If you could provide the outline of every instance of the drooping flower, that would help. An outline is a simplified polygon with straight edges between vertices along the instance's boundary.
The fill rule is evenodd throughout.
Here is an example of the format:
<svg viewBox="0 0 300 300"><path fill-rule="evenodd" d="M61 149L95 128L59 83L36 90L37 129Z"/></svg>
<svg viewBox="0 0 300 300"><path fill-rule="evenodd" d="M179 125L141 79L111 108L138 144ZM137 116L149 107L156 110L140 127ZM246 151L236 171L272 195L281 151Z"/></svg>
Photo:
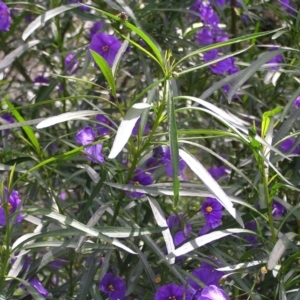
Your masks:
<svg viewBox="0 0 300 300"><path fill-rule="evenodd" d="M40 294L45 297L47 297L49 294L48 290L46 289L45 288L41 283L41 282L34 277L28 280L28 281L38 292Z"/></svg>
<svg viewBox="0 0 300 300"><path fill-rule="evenodd" d="M9 31L9 30L11 23L11 18L10 11L5 3L1 2L0 3L0 31Z"/></svg>
<svg viewBox="0 0 300 300"><path fill-rule="evenodd" d="M222 217L222 205L214 198L209 197L202 203L201 208L201 210L205 217L207 223L215 223L220 221Z"/></svg>
<svg viewBox="0 0 300 300"><path fill-rule="evenodd" d="M34 82L35 84L48 85L50 82L50 80L46 77L42 75L37 75L39 76L35 77Z"/></svg>
<svg viewBox="0 0 300 300"><path fill-rule="evenodd" d="M198 300L230 300L226 293L220 288L214 285L210 285L206 287L205 287L201 293L201 296L196 299Z"/></svg>
<svg viewBox="0 0 300 300"><path fill-rule="evenodd" d="M288 138L280 143L280 146L281 150L287 153L289 153L292 149L296 140L295 138ZM300 145L298 145L293 149L292 154L299 154L300 152Z"/></svg>
<svg viewBox="0 0 300 300"><path fill-rule="evenodd" d="M90 38L92 39L94 35L101 31L101 30L104 26L105 24L101 22L95 22L90 30Z"/></svg>
<svg viewBox="0 0 300 300"><path fill-rule="evenodd" d="M182 213L177 214L179 215L173 214L167 218L167 223L168 227L172 232L172 228L175 233L173 239L174 239L174 243L176 247L181 244L189 237L191 232L192 232L192 225L188 222L184 223L184 214Z"/></svg>
<svg viewBox="0 0 300 300"><path fill-rule="evenodd" d="M137 122L136 122L134 127L132 131L132 135L135 136L139 135L138 134L141 121L141 118L139 118ZM146 123L144 130L143 135L147 135L149 133L150 129L150 127L148 123Z"/></svg>
<svg viewBox="0 0 300 300"><path fill-rule="evenodd" d="M281 216L285 213L286 209L285 208L282 204L275 200L274 200L272 205L273 211L272 215L275 217L277 217Z"/></svg>
<svg viewBox="0 0 300 300"><path fill-rule="evenodd" d="M81 6L78 8L84 12L89 12L91 9L88 7L81 5L83 6ZM81 0L67 0L67 3L71 4L74 3L80 3L83 1Z"/></svg>
<svg viewBox="0 0 300 300"><path fill-rule="evenodd" d="M114 124L105 116L100 114L96 116L96 121L98 121L97 125L96 125L99 135L104 135L108 134L112 131L111 127L114 127Z"/></svg>
<svg viewBox="0 0 300 300"><path fill-rule="evenodd" d="M20 199L17 191L13 190L12 190L10 194L8 195L8 189L5 187L3 192L5 200L0 197L0 225L5 227L6 223L6 215L5 210L7 209L9 217L9 222L12 218L12 215L18 210L22 210L21 203L21 199ZM18 212L18 215L13 217L14 221L15 224L21 222L23 218L22 214ZM8 197L8 196L9 196L9 200Z"/></svg>
<svg viewBox="0 0 300 300"><path fill-rule="evenodd" d="M246 235L245 238L250 245L251 243L251 247L255 248L256 247L258 242L258 238L257 236L253 234L248 234L250 235ZM253 220L254 221L250 221L246 223L245 224L245 229L247 229L255 232L256 230L257 232L257 225L255 221Z"/></svg>
<svg viewBox="0 0 300 300"><path fill-rule="evenodd" d="M226 274L223 272L215 270L215 267L208 263L202 261L201 266L202 267L193 270L192 275L201 282L202 282L204 286L214 285L218 287L220 287L219 280ZM202 296L203 288L202 286L201 286L191 278L188 278L189 285L192 287L195 292L193 296L197 299L201 299L200 296Z"/></svg>
<svg viewBox="0 0 300 300"><path fill-rule="evenodd" d="M66 58L64 62L64 66L67 73L72 74L76 73L78 70L78 61L75 56L75 54L69 54Z"/></svg>
<svg viewBox="0 0 300 300"><path fill-rule="evenodd" d="M101 154L102 147L102 143L97 143L99 144L89 146L84 149L84 151L87 155L88 159L95 163L104 163L104 157L102 153ZM76 142L82 145L83 146L90 144L94 141L96 136L95 133L91 127L85 127L76 134Z"/></svg>
<svg viewBox="0 0 300 300"><path fill-rule="evenodd" d="M106 273L104 277L102 279L100 283L100 287L101 291L108 295L110 300L122 300L125 296L126 292L126 288L124 280L121 277L115 276L111 273Z"/></svg>
<svg viewBox="0 0 300 300"><path fill-rule="evenodd" d="M14 119L10 114L6 113L1 115L0 114L0 118L4 120L4 121L2 121L0 123L4 123L4 122L5 120L8 123L14 123ZM4 132L4 134L8 134L10 130L9 129L5 129ZM3 131L1 129L0 131L0 139L2 136Z"/></svg>
<svg viewBox="0 0 300 300"><path fill-rule="evenodd" d="M201 236L207 233L213 229L216 228L222 224L221 220L219 221L218 221L210 223L205 223L205 225L199 230L198 235L199 236Z"/></svg>
<svg viewBox="0 0 300 300"><path fill-rule="evenodd" d="M89 48L90 49L96 52L100 55L106 60L110 67L112 67L115 57L122 44L115 36L111 35L106 35L108 34L101 32L97 32L99 33L94 34L91 41Z"/></svg>
<svg viewBox="0 0 300 300"><path fill-rule="evenodd" d="M221 166L219 167L212 167L207 170L213 178L217 180L222 177L226 175L227 175L226 169L227 170L225 166Z"/></svg>
<svg viewBox="0 0 300 300"><path fill-rule="evenodd" d="M166 152L165 150L165 155L162 159L162 162L165 167L166 172L169 177L172 177L173 175L173 170L171 160L171 154L170 147L167 147ZM186 165L185 161L179 156L179 172L178 176L182 176L183 174L184 168L185 170Z"/></svg>
<svg viewBox="0 0 300 300"><path fill-rule="evenodd" d="M295 100L293 104L293 106L298 108L299 106L300 108L300 96L298 96Z"/></svg>
<svg viewBox="0 0 300 300"><path fill-rule="evenodd" d="M129 182L129 185L138 186L143 185L141 186L146 186L152 184L153 182L153 181L150 175L149 175L141 169L139 168L138 168L134 171L134 175ZM144 195L144 193L138 192L136 192L126 191L126 193L129 197L134 198Z"/></svg>
<svg viewBox="0 0 300 300"><path fill-rule="evenodd" d="M171 284L164 285L159 288L155 295L155 296L154 300L171 300L169 299L176 300L183 300L181 299L191 300L191 296L188 290L183 286L179 286L173 283L169 283Z"/></svg>
<svg viewBox="0 0 300 300"><path fill-rule="evenodd" d="M279 54L275 56L270 59L267 63L268 64L272 64L268 67L270 71L274 70L277 70L279 68L279 64L283 63L283 56L280 54ZM277 49L277 47L274 47L273 51Z"/></svg>

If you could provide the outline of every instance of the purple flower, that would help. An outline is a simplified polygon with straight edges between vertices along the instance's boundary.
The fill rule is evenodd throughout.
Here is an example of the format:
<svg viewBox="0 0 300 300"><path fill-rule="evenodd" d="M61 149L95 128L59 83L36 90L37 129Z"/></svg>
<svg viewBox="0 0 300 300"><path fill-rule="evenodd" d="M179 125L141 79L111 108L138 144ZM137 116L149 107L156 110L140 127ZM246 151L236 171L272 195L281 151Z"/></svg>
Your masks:
<svg viewBox="0 0 300 300"><path fill-rule="evenodd" d="M42 296L46 297L50 294L49 293L43 286L40 281L39 281L34 277L28 280L28 281Z"/></svg>
<svg viewBox="0 0 300 300"><path fill-rule="evenodd" d="M198 300L230 300L226 293L221 289L214 285L210 285L210 286L205 287L201 293L201 296L196 299Z"/></svg>
<svg viewBox="0 0 300 300"><path fill-rule="evenodd" d="M210 25L213 27L217 27L220 22L218 15L214 12L213 8L210 6L202 5L204 6L201 6L199 11L201 20L205 24Z"/></svg>
<svg viewBox="0 0 300 300"><path fill-rule="evenodd" d="M153 156L148 159L145 164L147 168L147 170L151 173L155 172L156 168L162 165L162 159L165 155L165 153L162 147L160 146L155 148L154 148L152 152L153 152Z"/></svg>
<svg viewBox="0 0 300 300"><path fill-rule="evenodd" d="M64 66L66 71L70 74L73 74L77 72L78 70L78 61L75 56L75 54L69 54L66 58L64 62Z"/></svg>
<svg viewBox="0 0 300 300"><path fill-rule="evenodd" d="M298 108L299 106L300 108L300 96L298 96L295 100L293 104L293 106Z"/></svg>
<svg viewBox="0 0 300 300"><path fill-rule="evenodd" d="M178 215L174 214L168 217L167 222L168 226L171 230L174 229L179 231L176 231L173 238L174 238L174 243L176 247L181 244L189 237L191 232L192 232L192 225L189 223L184 224L184 217L183 213L179 213ZM181 229L183 226L183 230L179 230L177 229Z"/></svg>
<svg viewBox="0 0 300 300"><path fill-rule="evenodd" d="M3 120L7 121L7 123L14 123L14 118L9 114L6 113L1 115L0 114L0 118L4 119ZM4 132L6 134L8 134L10 130L11 129L5 129ZM4 131L0 130L0 139L2 136L2 132ZM1 122L2 124L2 121Z"/></svg>
<svg viewBox="0 0 300 300"><path fill-rule="evenodd" d="M139 168L138 168L134 171L134 175L129 182L129 184L134 186L138 186L140 185L145 186L149 185L153 183L153 181L150 175L149 175L141 169ZM144 195L144 193L138 192L134 192L126 191L126 193L129 197L134 198Z"/></svg>
<svg viewBox="0 0 300 300"><path fill-rule="evenodd" d="M106 273L104 277L102 279L100 283L100 287L101 291L108 295L110 300L120 300L124 298L125 297L126 289L125 283L122 278L115 276L111 273Z"/></svg>
<svg viewBox="0 0 300 300"><path fill-rule="evenodd" d="M135 136L139 135L138 134L141 121L141 119L139 118L134 127L132 131L132 135ZM148 134L150 130L149 124L147 123L146 123L143 134L144 135Z"/></svg>
<svg viewBox="0 0 300 300"><path fill-rule="evenodd" d="M91 43L89 47L92 50L96 52L100 55L106 60L110 67L112 67L115 57L122 44L121 42L112 35L108 35L104 33L100 32L94 34L92 38Z"/></svg>
<svg viewBox="0 0 300 300"><path fill-rule="evenodd" d="M186 290L184 286L179 286L175 284L171 283L170 284L164 285L159 288L155 295L155 296L154 300L171 300L169 299L176 300L183 300L181 299L191 300L191 296L188 290ZM184 297L185 295L185 299Z"/></svg>
<svg viewBox="0 0 300 300"><path fill-rule="evenodd" d="M224 59L209 66L209 67L213 73L221 75L227 72L233 68L234 64L234 59L231 57ZM213 49L204 53L203 58L205 62L207 62L216 59L218 56L218 51L217 49Z"/></svg>
<svg viewBox="0 0 300 300"><path fill-rule="evenodd" d="M10 26L11 24L11 20L10 11L4 2L0 2L0 31L9 31Z"/></svg>
<svg viewBox="0 0 300 300"><path fill-rule="evenodd" d="M44 85L48 85L50 83L49 79L45 77L42 75L37 75L39 76L35 77L34 82L35 83L43 84Z"/></svg>
<svg viewBox="0 0 300 300"><path fill-rule="evenodd" d="M278 63L279 64L283 63L283 56L280 54L279 54L275 56L270 59L267 63L267 64L271 64L273 65L269 67L269 70L277 70L279 67ZM274 50L278 49L275 46Z"/></svg>
<svg viewBox="0 0 300 300"><path fill-rule="evenodd" d="M208 171L213 178L217 180L222 177L226 175L227 175L226 168L225 166L221 166L219 167L212 167L208 169Z"/></svg>
<svg viewBox="0 0 300 300"><path fill-rule="evenodd" d="M290 2L290 0L280 0L279 3L280 1L281 5L288 13L296 15L297 14L297 10L294 7Z"/></svg>
<svg viewBox="0 0 300 300"><path fill-rule="evenodd" d="M215 223L220 221L222 217L222 205L216 200L218 199L208 197L202 204L201 209L201 210L205 217L207 223Z"/></svg>
<svg viewBox="0 0 300 300"><path fill-rule="evenodd" d="M96 124L97 130L99 135L104 135L108 134L113 130L109 127L114 127L114 124L105 116L100 114L96 116L96 121L98 121L97 126Z"/></svg>
<svg viewBox="0 0 300 300"><path fill-rule="evenodd" d="M224 272L218 271L210 264L205 262L202 262L200 268L193 270L192 275L200 281L206 286L213 285L220 287L219 280L225 275ZM201 286L190 278L188 278L189 285L197 292L193 295L198 299L199 296L202 296L203 291Z"/></svg>
<svg viewBox="0 0 300 300"><path fill-rule="evenodd" d="M98 143L100 144L92 145L90 146L85 148L84 151L87 155L88 159L95 163L104 163L104 157L101 152L102 148L102 144ZM95 134L92 128L90 127L85 127L85 128L79 131L76 135L76 142L84 146L92 143L95 139Z"/></svg>
<svg viewBox="0 0 300 300"><path fill-rule="evenodd" d="M248 235L246 235L245 239L246 239L248 243L252 245L251 247L256 247L258 242L258 237L256 235L252 234ZM246 223L245 224L245 229L247 229L253 231L257 231L257 225L255 221L250 221Z"/></svg>
<svg viewBox="0 0 300 300"><path fill-rule="evenodd" d="M19 209L20 209L21 211L22 207L19 207L21 203L21 199L20 199L17 191L13 190L11 192L8 200L8 189L5 187L3 192L5 200L3 201L4 200L0 198L0 225L5 227L6 223L6 215L5 210L7 209L9 217L13 214ZM23 218L21 214L19 212L18 214L14 219L14 224L21 222ZM11 220L11 218L8 219Z"/></svg>
<svg viewBox="0 0 300 300"><path fill-rule="evenodd" d="M90 30L90 38L92 39L94 35L101 31L101 30L104 26L104 23L100 22L95 22Z"/></svg>
<svg viewBox="0 0 300 300"><path fill-rule="evenodd" d="M284 214L286 209L285 208L284 206L277 201L273 201L272 207L273 209L273 214L271 214L275 217L278 217L283 215Z"/></svg>
<svg viewBox="0 0 300 300"><path fill-rule="evenodd" d="M228 33L222 30L221 31L218 27L214 27L216 28L213 28L212 33L214 37L214 42L218 43L221 42L227 41L229 39L228 37Z"/></svg>
<svg viewBox="0 0 300 300"><path fill-rule="evenodd" d="M200 230L199 229L198 236L201 236L209 232L213 229L216 228L222 224L221 220L219 221L214 222L210 223L206 223Z"/></svg>
<svg viewBox="0 0 300 300"><path fill-rule="evenodd" d="M293 147L296 140L295 138L289 138L285 140L280 143L280 146L281 150L287 153L289 153ZM300 152L300 147L298 144L292 152L292 154L299 154Z"/></svg>
<svg viewBox="0 0 300 300"><path fill-rule="evenodd" d="M205 27L198 31L195 38L198 43L201 44L206 45L213 44L214 40L212 32L209 28Z"/></svg>
<svg viewBox="0 0 300 300"><path fill-rule="evenodd" d="M79 9L85 12L89 12L91 9L89 7L83 6L78 7L81 8ZM71 4L74 3L80 3L83 1L81 0L67 0L67 3Z"/></svg>
<svg viewBox="0 0 300 300"><path fill-rule="evenodd" d="M162 159L162 162L164 166L165 164L165 169L168 176L171 177L173 176L173 172L171 160L171 156L170 147L167 147L166 152L165 150L165 155ZM186 166L186 164L184 160L179 156L179 172L178 176L180 176L182 175L184 170Z"/></svg>

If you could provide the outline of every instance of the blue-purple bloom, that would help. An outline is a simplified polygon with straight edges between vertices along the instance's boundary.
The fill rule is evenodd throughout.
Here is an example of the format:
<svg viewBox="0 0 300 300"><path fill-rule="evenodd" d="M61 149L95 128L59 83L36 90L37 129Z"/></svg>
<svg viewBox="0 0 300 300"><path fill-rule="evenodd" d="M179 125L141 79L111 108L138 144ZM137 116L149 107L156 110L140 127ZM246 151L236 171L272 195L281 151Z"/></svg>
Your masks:
<svg viewBox="0 0 300 300"><path fill-rule="evenodd" d="M96 121L98 121L97 126L96 124L97 130L99 135L104 135L108 134L112 131L111 127L114 127L114 124L105 116L100 114L96 116Z"/></svg>
<svg viewBox="0 0 300 300"><path fill-rule="evenodd" d="M270 71L271 70L277 70L279 68L279 64L283 63L283 56L280 54L279 54L275 56L270 59L267 63L268 64L272 64L272 65L268 67ZM277 49L275 46L273 50L276 50Z"/></svg>
<svg viewBox="0 0 300 300"><path fill-rule="evenodd" d="M149 185L153 183L153 181L150 175L149 175L141 169L139 168L137 168L134 172L134 176L130 179L129 184L130 185L137 186L141 186L139 185L145 186ZM129 197L134 198L144 195L144 193L138 192L136 192L126 191L126 193Z"/></svg>
<svg viewBox="0 0 300 300"><path fill-rule="evenodd" d="M171 177L173 176L173 172L171 160L171 154L170 147L167 147L166 151L165 152L165 156L161 159L162 163L165 167L166 172L169 177ZM186 164L184 160L179 156L179 172L178 176L184 175L183 174L183 172L186 166Z"/></svg>
<svg viewBox="0 0 300 300"><path fill-rule="evenodd" d="M217 180L222 177L223 177L228 174L227 173L226 170L227 170L225 166L222 166L218 167L212 167L207 170L213 178Z"/></svg>
<svg viewBox="0 0 300 300"><path fill-rule="evenodd" d="M203 23L209 25L213 27L217 27L220 22L218 15L216 14L211 6L203 5L199 8L200 17Z"/></svg>
<svg viewBox="0 0 300 300"><path fill-rule="evenodd" d="M47 297L49 294L48 289L47 291L43 285L42 285L40 281L39 281L34 277L28 280L28 281L38 292L40 294L45 297Z"/></svg>
<svg viewBox="0 0 300 300"><path fill-rule="evenodd" d="M245 239L246 239L248 243L252 245L251 247L256 247L258 242L258 238L257 236L253 234L248 234L250 235L246 235ZM245 229L247 229L255 232L256 230L257 232L257 225L255 221L253 220L254 221L250 221L246 223L245 224Z"/></svg>
<svg viewBox="0 0 300 300"><path fill-rule="evenodd" d="M9 222L11 219L11 215L15 213L17 210L21 210L23 208L19 206L21 205L21 200L22 199L20 199L17 191L13 190L11 192L9 195L9 200L8 197L8 189L5 187L3 192L5 200L3 201L4 200L0 198L0 225L5 227L6 223L6 217L5 210L7 209L9 217ZM23 217L19 212L18 214L14 219L14 224L18 223L22 221Z"/></svg>
<svg viewBox="0 0 300 300"><path fill-rule="evenodd" d="M178 215L174 214L168 217L167 222L167 224L170 230L175 230L175 233L173 239L174 239L174 243L176 247L181 244L189 237L191 232L192 232L192 225L188 222L184 224L180 224L185 222L184 221L184 217L183 213L179 213Z"/></svg>
<svg viewBox="0 0 300 300"><path fill-rule="evenodd" d="M205 27L198 31L195 37L196 41L200 44L207 45L215 43L214 42L214 38L211 29L207 27Z"/></svg>
<svg viewBox="0 0 300 300"><path fill-rule="evenodd" d="M213 229L218 227L222 224L221 220L219 221L209 223L205 223L205 225L199 230L198 235L199 236L201 236L209 232Z"/></svg>
<svg viewBox="0 0 300 300"><path fill-rule="evenodd" d="M224 272L218 271L210 264L205 262L201 262L201 267L193 270L192 275L197 279L202 282L204 286L214 285L218 287L220 287L219 280L225 275ZM190 278L188 278L188 281L191 287L196 291L194 295L197 300L200 295L202 295L203 289L200 285Z"/></svg>
<svg viewBox="0 0 300 300"><path fill-rule="evenodd" d="M34 83L37 83L43 85L48 85L50 82L50 80L46 77L42 75L38 75L36 78L35 76Z"/></svg>
<svg viewBox="0 0 300 300"><path fill-rule="evenodd" d="M104 23L100 22L95 22L90 30L90 38L92 39L94 35L101 31L101 30L104 26Z"/></svg>
<svg viewBox="0 0 300 300"><path fill-rule="evenodd" d="M160 166L162 166L162 158L166 157L165 156L165 153L162 147L163 146L159 146L155 148L154 148L152 152L152 157L151 157L147 160L145 164L147 168L147 170L151 173L155 172L156 168Z"/></svg>
<svg viewBox="0 0 300 300"><path fill-rule="evenodd" d="M281 150L287 153L289 153L292 149L296 140L295 138L288 138L280 143L280 146ZM293 149L292 154L299 154L300 152L300 145L298 145Z"/></svg>
<svg viewBox="0 0 300 300"><path fill-rule="evenodd" d="M99 144L89 146L84 149L84 151L87 155L88 159L95 163L104 163L104 157L102 153L101 154L102 147L102 143L97 143ZM90 127L85 127L76 134L76 142L82 145L83 146L90 144L94 141L96 136L94 130Z"/></svg>
<svg viewBox="0 0 300 300"><path fill-rule="evenodd" d="M298 108L299 106L300 108L300 96L298 96L295 100L293 104L293 106Z"/></svg>
<svg viewBox="0 0 300 300"><path fill-rule="evenodd" d="M83 6L81 6L78 8L84 12L89 12L91 9L88 7L81 5ZM71 4L74 3L80 3L83 1L81 0L67 0L67 3Z"/></svg>
<svg viewBox="0 0 300 300"><path fill-rule="evenodd" d="M135 136L137 136L139 131L141 120L141 118L139 118L137 122L136 122L134 127L132 131L132 135ZM150 129L150 127L148 123L146 123L145 126L143 133L143 135L147 135L149 133Z"/></svg>
<svg viewBox="0 0 300 300"><path fill-rule="evenodd" d="M159 288L155 295L155 296L154 300L181 300L183 299L190 300L192 299L190 294L188 290L186 290L184 286L179 286L173 283L169 283L171 284L164 285ZM184 297L185 295L185 299Z"/></svg>
<svg viewBox="0 0 300 300"><path fill-rule="evenodd" d="M70 74L73 74L77 72L78 70L78 61L75 56L75 54L69 54L66 58L64 62L64 66L66 71Z"/></svg>
<svg viewBox="0 0 300 300"><path fill-rule="evenodd" d="M124 280L121 277L115 276L111 273L106 273L104 277L102 279L100 283L100 287L101 291L108 295L110 300L122 300L125 296L126 292L126 288Z"/></svg>
<svg viewBox="0 0 300 300"><path fill-rule="evenodd" d="M283 215L284 214L286 210L284 206L280 203L278 201L274 200L273 203L272 207L273 209L273 214L271 214L275 217L278 217Z"/></svg>
<svg viewBox="0 0 300 300"><path fill-rule="evenodd" d="M10 11L5 3L1 2L0 3L0 31L9 31L9 30L11 23L11 18Z"/></svg>
<svg viewBox="0 0 300 300"><path fill-rule="evenodd" d="M218 222L221 220L222 216L222 206L217 199L209 197L208 198L207 196L206 201L203 202L201 206L201 210L205 217L207 223L213 223Z"/></svg>
<svg viewBox="0 0 300 300"><path fill-rule="evenodd" d="M112 67L115 57L122 44L115 36L111 35L106 35L108 34L101 32L97 32L99 33L94 34L91 41L89 48L90 49L96 52L104 58L107 62L110 67Z"/></svg>
<svg viewBox="0 0 300 300"><path fill-rule="evenodd" d="M10 114L6 113L1 115L0 114L0 118L1 118L6 121L8 122L6 123L14 123L14 119ZM8 134L10 130L11 129L5 129L4 132L6 134ZM0 139L2 136L2 132L4 131L0 130ZM2 124L2 121L1 122Z"/></svg>
<svg viewBox="0 0 300 300"><path fill-rule="evenodd" d="M209 285L202 290L201 295L201 296L195 299L199 300L230 300L226 293L220 288L214 285Z"/></svg>

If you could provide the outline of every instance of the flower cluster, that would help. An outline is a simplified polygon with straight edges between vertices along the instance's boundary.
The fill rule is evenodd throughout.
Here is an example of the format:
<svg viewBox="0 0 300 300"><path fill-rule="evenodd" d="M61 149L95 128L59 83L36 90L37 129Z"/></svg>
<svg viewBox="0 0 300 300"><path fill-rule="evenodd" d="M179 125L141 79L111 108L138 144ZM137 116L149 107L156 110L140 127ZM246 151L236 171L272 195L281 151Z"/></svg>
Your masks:
<svg viewBox="0 0 300 300"><path fill-rule="evenodd" d="M218 25L219 25L220 21L218 16L209 2L205 2L200 0L196 0L189 9L197 13L200 19L205 26L199 30L196 34L195 39L199 44L204 45L210 45L216 43L222 42L228 40L228 34L220 29ZM210 69L213 73L218 75L233 74L240 70L235 66L235 60L233 57L229 57L214 63L209 66ZM221 48L210 50L204 53L203 58L204 62L209 62L218 58L222 57ZM212 1L219 6L223 6L226 2L224 0ZM226 84L223 88L224 92L228 93L230 89L230 85Z"/></svg>

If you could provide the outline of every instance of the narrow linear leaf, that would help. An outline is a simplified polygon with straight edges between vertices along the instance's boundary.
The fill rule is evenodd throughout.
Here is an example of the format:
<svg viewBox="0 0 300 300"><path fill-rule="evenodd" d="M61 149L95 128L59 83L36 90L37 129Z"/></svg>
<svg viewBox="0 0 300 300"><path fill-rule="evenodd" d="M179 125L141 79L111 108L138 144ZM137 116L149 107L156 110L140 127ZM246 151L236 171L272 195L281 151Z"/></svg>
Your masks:
<svg viewBox="0 0 300 300"><path fill-rule="evenodd" d="M234 218L242 227L244 226L241 218L234 207L231 201L220 186L201 163L189 153L179 148L179 153L183 160L188 164L191 169L203 182L211 193L214 194L217 199L222 205Z"/></svg>
<svg viewBox="0 0 300 300"><path fill-rule="evenodd" d="M88 119L84 117L100 114L98 113L100 112L89 110L85 110L83 111L73 112L69 112L61 114L57 116L50 117L45 119L39 123L37 124L36 128L39 129L45 128L48 127L67 121L81 119Z"/></svg>
<svg viewBox="0 0 300 300"><path fill-rule="evenodd" d="M107 62L103 57L96 52L92 50L90 50L91 53L96 63L100 69L108 84L111 90L111 94L116 98L116 87L115 82L112 71Z"/></svg>
<svg viewBox="0 0 300 300"><path fill-rule="evenodd" d="M132 131L137 121L143 112L150 107L150 105L146 103L136 103L129 109L121 123L118 129L112 148L108 157L110 159L112 159L116 157L122 150L126 144L132 133Z"/></svg>
<svg viewBox="0 0 300 300"><path fill-rule="evenodd" d="M30 23L24 31L22 37L22 38L24 41L37 29L42 25L44 25L47 21L60 14L71 9L81 6L81 4L69 4L71 5L66 5L60 6L51 10L50 10L36 18L33 22Z"/></svg>
<svg viewBox="0 0 300 300"><path fill-rule="evenodd" d="M41 154L42 151L38 141L32 129L28 126L22 126L23 129L27 135L33 148L35 149L36 153ZM14 116L18 122L24 122L24 119L20 114L14 107L12 103L10 102L8 98L6 98L5 101L9 108L11 112Z"/></svg>
<svg viewBox="0 0 300 300"><path fill-rule="evenodd" d="M26 44L24 44L20 46L4 57L2 61L0 61L0 71L4 70L5 68L9 66L19 57L25 52L32 47L40 43L40 41L38 40L35 40L31 41Z"/></svg>

